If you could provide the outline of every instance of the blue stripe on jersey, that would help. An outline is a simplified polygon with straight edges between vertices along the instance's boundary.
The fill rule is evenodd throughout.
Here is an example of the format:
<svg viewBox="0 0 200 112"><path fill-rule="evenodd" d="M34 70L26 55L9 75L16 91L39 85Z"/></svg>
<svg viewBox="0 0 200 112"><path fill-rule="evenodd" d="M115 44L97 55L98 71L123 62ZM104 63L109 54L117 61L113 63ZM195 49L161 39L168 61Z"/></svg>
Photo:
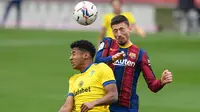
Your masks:
<svg viewBox="0 0 200 112"><path fill-rule="evenodd" d="M142 55L144 54L143 50L140 49L138 59L136 63L136 67L138 68L135 68L134 76L133 85L132 91L131 102L131 108L135 108L138 109L139 107L138 96L136 92L137 84L137 83L141 70L139 65L142 59Z"/></svg>
<svg viewBox="0 0 200 112"><path fill-rule="evenodd" d="M69 93L68 96L74 96L74 94L73 93Z"/></svg>
<svg viewBox="0 0 200 112"><path fill-rule="evenodd" d="M118 89L118 93L120 94L121 84L124 72L125 66L119 66L115 65L114 70L113 69L116 81L117 89ZM120 48L118 52L124 51L125 54L127 54L128 50L127 48ZM128 57L128 55L126 55L124 59L127 59Z"/></svg>
<svg viewBox="0 0 200 112"><path fill-rule="evenodd" d="M96 63L101 63L102 62L107 63L112 62L112 56L107 56L109 57L105 56L102 56L105 54L102 54L106 51L103 51L108 49L106 48L110 48L110 43L111 45L112 39L110 38L106 38L108 37L104 38L102 42L104 42L104 48L102 49L98 49L100 50L96 53L95 62ZM107 53L106 55L108 55Z"/></svg>
<svg viewBox="0 0 200 112"><path fill-rule="evenodd" d="M143 54L144 54L144 50L140 49L138 59L136 63L137 65L141 62Z"/></svg>
<svg viewBox="0 0 200 112"><path fill-rule="evenodd" d="M112 84L116 84L116 81L114 80L110 80L103 83L104 88L106 85Z"/></svg>

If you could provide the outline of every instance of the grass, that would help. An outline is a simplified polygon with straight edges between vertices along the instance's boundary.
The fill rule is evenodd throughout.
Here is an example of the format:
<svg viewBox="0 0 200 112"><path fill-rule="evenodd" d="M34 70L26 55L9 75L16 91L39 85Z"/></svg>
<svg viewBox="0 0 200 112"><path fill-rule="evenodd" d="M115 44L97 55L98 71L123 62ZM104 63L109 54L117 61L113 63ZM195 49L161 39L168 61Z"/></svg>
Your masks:
<svg viewBox="0 0 200 112"><path fill-rule="evenodd" d="M89 40L93 43L96 44L98 33L96 32L59 31L45 30L30 30L0 29L0 112L54 112L58 111L61 106L64 102L68 91L68 81L69 77L78 71L73 70L69 62L70 49L69 46L74 40L83 39ZM199 102L200 100L199 93L200 95L200 84L199 80L200 76L200 59L199 61L200 53L200 38L194 35L192 36L184 37L176 33L160 33L148 35L147 39L142 39L135 36L131 37L132 41L137 45L146 50L151 60L151 64L155 74L159 79L163 70L166 68L173 72L173 84L168 85L156 94L149 91L142 75L139 77L137 93L140 97L140 112L200 112Z"/></svg>

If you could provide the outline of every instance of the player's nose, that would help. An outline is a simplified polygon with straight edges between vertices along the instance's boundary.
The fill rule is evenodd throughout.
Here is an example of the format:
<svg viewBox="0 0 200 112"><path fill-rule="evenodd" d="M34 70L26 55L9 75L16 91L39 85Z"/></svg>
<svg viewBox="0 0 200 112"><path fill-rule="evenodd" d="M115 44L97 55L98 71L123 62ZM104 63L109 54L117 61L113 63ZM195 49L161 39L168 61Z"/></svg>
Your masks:
<svg viewBox="0 0 200 112"><path fill-rule="evenodd" d="M122 35L120 31L118 29L117 34L118 35L116 36L121 37L121 35Z"/></svg>
<svg viewBox="0 0 200 112"><path fill-rule="evenodd" d="M70 56L69 59L72 60L72 56Z"/></svg>

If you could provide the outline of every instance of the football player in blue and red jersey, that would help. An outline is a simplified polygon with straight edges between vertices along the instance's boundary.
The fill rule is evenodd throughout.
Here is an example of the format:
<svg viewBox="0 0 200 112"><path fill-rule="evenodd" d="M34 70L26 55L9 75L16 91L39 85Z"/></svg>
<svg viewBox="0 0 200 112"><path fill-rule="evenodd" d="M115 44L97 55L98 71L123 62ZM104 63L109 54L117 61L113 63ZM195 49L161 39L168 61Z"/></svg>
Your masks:
<svg viewBox="0 0 200 112"><path fill-rule="evenodd" d="M170 71L166 70L163 72L160 80L157 80L152 70L149 58L148 58L147 54L144 50L133 44L130 40L130 36L132 29L131 25L130 25L128 20L125 16L121 15L116 15L111 21L111 26L115 39L108 38L104 38L102 42L100 44L98 52L96 56L95 62L98 63L103 62L109 65L112 69L114 73L116 81L119 96L118 101L117 103L111 104L109 108L111 112L138 112L139 105L138 102L139 99L137 94L136 93L137 83L140 72L142 72L148 86L151 91L156 92L160 90L164 87L164 85L172 82L172 74Z"/></svg>

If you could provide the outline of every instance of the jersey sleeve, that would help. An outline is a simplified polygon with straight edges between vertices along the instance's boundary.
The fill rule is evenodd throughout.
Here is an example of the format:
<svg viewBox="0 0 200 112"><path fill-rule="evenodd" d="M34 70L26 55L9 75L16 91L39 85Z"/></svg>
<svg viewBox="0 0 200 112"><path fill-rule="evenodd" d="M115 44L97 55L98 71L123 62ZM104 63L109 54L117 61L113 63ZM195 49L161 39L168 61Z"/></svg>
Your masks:
<svg viewBox="0 0 200 112"><path fill-rule="evenodd" d="M152 92L156 92L163 88L162 84L161 86L161 81L156 79L156 78L151 67L150 60L147 55L147 53L143 51L141 58L141 61L140 66L143 73L144 79L145 77L146 83L147 83L149 88Z"/></svg>
<svg viewBox="0 0 200 112"><path fill-rule="evenodd" d="M101 73L99 77L101 83L104 87L110 84L114 84L113 83L115 84L116 82L114 76L114 74L112 70L109 66L104 63L101 63L99 64L100 68L101 69L99 69Z"/></svg>
<svg viewBox="0 0 200 112"><path fill-rule="evenodd" d="M129 17L127 17L129 21L130 24L135 24L136 20L133 14L131 12L126 15Z"/></svg>
<svg viewBox="0 0 200 112"><path fill-rule="evenodd" d="M73 86L73 82L72 78L70 78L69 83L69 84L68 96L74 96Z"/></svg>
<svg viewBox="0 0 200 112"><path fill-rule="evenodd" d="M103 17L102 23L102 27L106 27L106 29L108 25L107 20L107 16L106 13Z"/></svg>
<svg viewBox="0 0 200 112"><path fill-rule="evenodd" d="M112 40L111 38L104 38L102 42L100 43L98 51L96 54L95 61L95 63L99 63L102 62L107 63L112 62L112 56L108 56L108 55L110 48L110 44Z"/></svg>

